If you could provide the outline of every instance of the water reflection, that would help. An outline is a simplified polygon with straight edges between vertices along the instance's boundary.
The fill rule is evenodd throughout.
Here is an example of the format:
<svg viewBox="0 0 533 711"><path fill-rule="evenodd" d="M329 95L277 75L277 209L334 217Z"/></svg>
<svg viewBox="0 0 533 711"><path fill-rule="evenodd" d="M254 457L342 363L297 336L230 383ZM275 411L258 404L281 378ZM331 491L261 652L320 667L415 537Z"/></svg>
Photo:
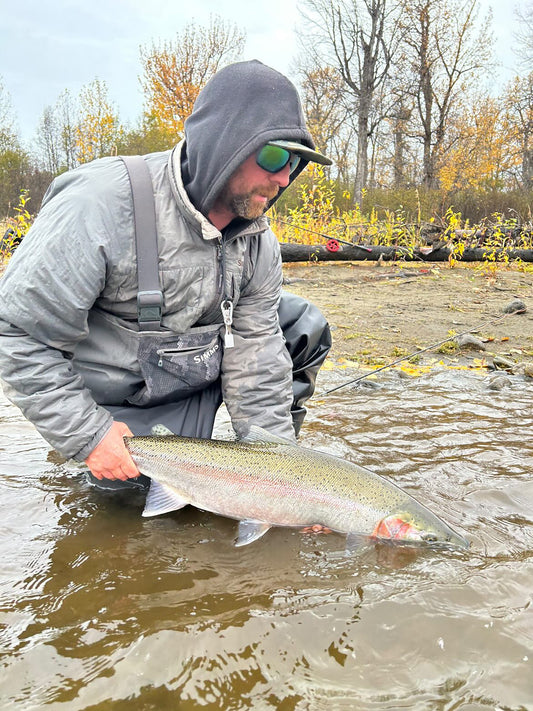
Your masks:
<svg viewBox="0 0 533 711"><path fill-rule="evenodd" d="M533 451L528 443L533 426L532 382L516 377L502 391L491 391L481 377L444 371L405 381L392 372L380 379L380 388L352 388L315 400L304 435L304 443L346 457L391 478L427 504L473 542L470 551L423 550L404 546L364 544L347 558L342 537L276 529L251 546L234 549L235 522L190 509L156 519L142 519L142 497L97 492L87 486L80 472L49 456L49 448L5 401L0 401L0 482L3 504L0 697L2 709L191 709L199 707L217 709L399 709L533 708L531 593L532 555ZM323 387L336 385L338 374L329 372Z"/></svg>

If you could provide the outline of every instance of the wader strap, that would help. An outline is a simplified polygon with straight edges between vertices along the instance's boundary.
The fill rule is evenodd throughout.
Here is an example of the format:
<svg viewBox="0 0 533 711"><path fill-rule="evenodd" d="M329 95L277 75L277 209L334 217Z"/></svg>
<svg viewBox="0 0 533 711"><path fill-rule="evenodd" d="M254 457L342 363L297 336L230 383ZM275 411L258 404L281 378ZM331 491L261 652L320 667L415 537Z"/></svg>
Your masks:
<svg viewBox="0 0 533 711"><path fill-rule="evenodd" d="M160 330L162 313L163 297L159 281L157 237L155 207L152 182L148 167L142 156L121 156L128 172L131 185L134 210L135 239L136 243L138 284L137 307L139 330Z"/></svg>

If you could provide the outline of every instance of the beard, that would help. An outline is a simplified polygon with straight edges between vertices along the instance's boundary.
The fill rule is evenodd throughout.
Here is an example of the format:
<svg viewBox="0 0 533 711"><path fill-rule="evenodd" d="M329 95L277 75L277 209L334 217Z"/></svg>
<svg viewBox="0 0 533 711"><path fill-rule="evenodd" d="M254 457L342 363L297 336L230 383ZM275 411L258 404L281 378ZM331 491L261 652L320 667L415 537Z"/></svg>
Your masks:
<svg viewBox="0 0 533 711"><path fill-rule="evenodd" d="M247 192L239 193L234 193L226 187L221 193L219 197L222 204L237 217L250 220L259 217L264 214L269 207L272 200L278 193L277 188L274 193L271 187L255 189ZM258 201L254 201L254 196L263 196L268 198L267 202Z"/></svg>

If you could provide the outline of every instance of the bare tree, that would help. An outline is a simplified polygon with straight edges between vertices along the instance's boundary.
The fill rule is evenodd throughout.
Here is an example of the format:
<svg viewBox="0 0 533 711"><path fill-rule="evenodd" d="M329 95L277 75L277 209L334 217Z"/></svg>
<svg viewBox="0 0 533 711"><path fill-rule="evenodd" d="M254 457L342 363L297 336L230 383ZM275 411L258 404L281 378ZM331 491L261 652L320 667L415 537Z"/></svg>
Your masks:
<svg viewBox="0 0 533 711"><path fill-rule="evenodd" d="M515 155L515 163L520 172L514 174L514 178L519 186L529 190L533 187L533 72L524 78L517 77L507 86L504 96L505 117L507 127L511 137L511 145L508 149Z"/></svg>
<svg viewBox="0 0 533 711"><path fill-rule="evenodd" d="M412 70L416 79L414 96L419 125L418 135L423 147L423 184L429 188L438 188L438 169L445 152L445 143L449 121L455 106L479 76L482 69L487 69L491 53L490 14L478 25L478 0L401 0L403 40L411 59Z"/></svg>
<svg viewBox="0 0 533 711"><path fill-rule="evenodd" d="M60 94L56 103L56 108L60 133L59 137L62 157L61 170L69 170L77 165L76 150L76 134L77 112L76 105L68 89L66 89Z"/></svg>
<svg viewBox="0 0 533 711"><path fill-rule="evenodd" d="M59 125L52 106L47 106L44 110L39 123L37 131L37 145L39 149L41 162L44 168L54 174L58 174L60 170L60 142L59 138L60 134Z"/></svg>
<svg viewBox="0 0 533 711"><path fill-rule="evenodd" d="M15 127L15 123L13 115L10 95L4 87L3 83L0 76L0 151L3 150L10 149L18 142Z"/></svg>
<svg viewBox="0 0 533 711"><path fill-rule="evenodd" d="M332 66L339 74L352 97L357 113L357 146L356 169L354 184L354 196L356 200L360 199L363 188L367 185L369 139L383 117L379 117L376 122L371 119L376 94L387 78L396 41L395 32L395 20L386 0L304 0L304 17L313 28L311 42L307 32L303 50L311 47L320 66Z"/></svg>
<svg viewBox="0 0 533 711"><path fill-rule="evenodd" d="M348 185L349 177L349 170L352 158L351 151L355 132L351 120L353 113L344 101L345 93L344 83L338 71L332 67L321 67L303 68L302 63L299 70L302 77L302 101L308 127L317 145L318 149L333 159L336 172L341 181Z"/></svg>
<svg viewBox="0 0 533 711"><path fill-rule="evenodd" d="M76 140L77 108L68 90L64 90L59 96L55 104L45 107L38 126L36 141L39 154L39 162L46 170L55 175L65 170L69 170L77 165L76 152Z"/></svg>
<svg viewBox="0 0 533 711"><path fill-rule="evenodd" d="M515 37L519 46L515 51L519 58L520 65L527 71L533 70L533 2L528 0L523 7L517 6L514 11L516 16L518 29L515 33Z"/></svg>

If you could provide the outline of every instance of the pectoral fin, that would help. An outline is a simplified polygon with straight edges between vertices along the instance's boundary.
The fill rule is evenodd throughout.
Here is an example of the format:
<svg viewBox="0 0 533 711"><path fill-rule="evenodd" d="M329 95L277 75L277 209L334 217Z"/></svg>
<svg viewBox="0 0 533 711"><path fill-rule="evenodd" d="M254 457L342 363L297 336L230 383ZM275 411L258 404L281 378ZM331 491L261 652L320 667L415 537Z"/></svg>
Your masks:
<svg viewBox="0 0 533 711"><path fill-rule="evenodd" d="M348 533L346 539L345 553L348 555L352 555L357 554L364 550L368 545L368 537L358 533Z"/></svg>
<svg viewBox="0 0 533 711"><path fill-rule="evenodd" d="M243 520L239 522L238 535L235 545L237 547L243 546L253 542L260 538L268 531L271 526L269 524L250 520Z"/></svg>
<svg viewBox="0 0 533 711"><path fill-rule="evenodd" d="M169 487L162 484L152 479L147 496L142 516L147 517L159 515L181 509L190 503L182 497L176 492Z"/></svg>

